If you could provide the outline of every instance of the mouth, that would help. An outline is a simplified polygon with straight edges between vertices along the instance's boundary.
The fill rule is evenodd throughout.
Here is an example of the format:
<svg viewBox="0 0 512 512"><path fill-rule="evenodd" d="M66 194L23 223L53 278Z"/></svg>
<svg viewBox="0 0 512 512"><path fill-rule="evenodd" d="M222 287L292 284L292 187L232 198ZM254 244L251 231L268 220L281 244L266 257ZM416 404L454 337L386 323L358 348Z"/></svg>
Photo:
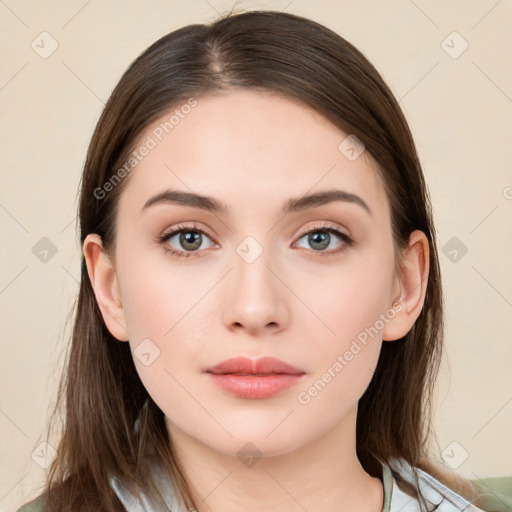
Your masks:
<svg viewBox="0 0 512 512"><path fill-rule="evenodd" d="M279 373L229 373L230 374L232 375L243 376L250 376L261 377L275 375L283 375ZM220 375L224 374L224 375L228 373L221 373Z"/></svg>
<svg viewBox="0 0 512 512"><path fill-rule="evenodd" d="M229 374L248 375L261 376L281 374L296 375L303 375L305 372L282 360L269 356L260 358L255 361L243 356L238 356L226 360L212 367L207 368L206 372L214 374Z"/></svg>
<svg viewBox="0 0 512 512"><path fill-rule="evenodd" d="M266 357L255 360L243 357L235 357L227 360L213 367L207 369L206 372L222 391L239 398L254 399L263 399L272 397L281 393L298 383L306 373L281 360L270 357Z"/></svg>

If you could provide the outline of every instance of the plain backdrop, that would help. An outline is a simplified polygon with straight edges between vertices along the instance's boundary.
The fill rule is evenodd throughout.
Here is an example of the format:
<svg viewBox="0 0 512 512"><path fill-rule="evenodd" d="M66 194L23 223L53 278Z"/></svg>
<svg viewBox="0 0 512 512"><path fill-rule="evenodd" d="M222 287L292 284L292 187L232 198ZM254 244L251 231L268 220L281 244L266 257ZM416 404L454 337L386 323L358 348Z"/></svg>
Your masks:
<svg viewBox="0 0 512 512"><path fill-rule="evenodd" d="M512 475L512 284L510 263L512 251L512 3L498 0L447 1L409 0L385 1L329 1L281 0L272 2L236 2L236 9L281 9L317 20L352 42L374 63L397 97L411 126L431 194L437 227L446 305L446 351L438 384L435 420L438 443L431 455L469 478ZM159 37L186 24L208 22L232 8L234 0L155 0L151 2L99 0L47 1L1 0L0 5L0 42L2 50L0 73L1 136L0 179L0 252L1 374L0 432L1 436L0 511L12 510L37 494L51 453L44 445L48 410L54 399L70 329L65 323L78 289L81 254L76 231L76 196L87 145L106 99L129 63Z"/></svg>

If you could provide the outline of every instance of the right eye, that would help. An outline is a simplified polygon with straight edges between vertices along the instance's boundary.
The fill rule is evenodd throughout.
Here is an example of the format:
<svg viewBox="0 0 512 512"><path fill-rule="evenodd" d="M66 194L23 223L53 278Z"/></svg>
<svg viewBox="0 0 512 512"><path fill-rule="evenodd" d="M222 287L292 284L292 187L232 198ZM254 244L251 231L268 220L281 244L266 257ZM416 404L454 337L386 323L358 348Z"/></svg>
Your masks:
<svg viewBox="0 0 512 512"><path fill-rule="evenodd" d="M209 238L205 231L195 225L189 226L179 225L159 237L159 242L165 251L174 256L181 257L195 257L200 250L203 245L204 237ZM170 245L169 243L172 239L176 239L174 242L176 245ZM212 243L206 245L203 249L210 247ZM181 245L181 247L176 247L177 245Z"/></svg>

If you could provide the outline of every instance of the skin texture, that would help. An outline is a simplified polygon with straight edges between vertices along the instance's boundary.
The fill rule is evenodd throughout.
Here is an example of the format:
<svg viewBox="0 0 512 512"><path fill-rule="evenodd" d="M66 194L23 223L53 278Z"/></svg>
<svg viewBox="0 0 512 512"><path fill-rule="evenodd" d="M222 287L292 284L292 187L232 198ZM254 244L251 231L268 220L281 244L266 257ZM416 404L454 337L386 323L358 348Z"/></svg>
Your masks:
<svg viewBox="0 0 512 512"><path fill-rule="evenodd" d="M83 245L89 275L108 330L121 342L128 340L133 351L147 338L161 352L149 366L133 357L143 385L163 412L180 461L195 490L200 511L245 510L315 511L350 510L380 512L383 506L383 483L364 472L356 456L355 428L358 402L371 380L383 340L390 343L408 333L423 307L428 273L428 242L422 231L413 232L398 276L394 270L389 203L367 152L352 162L337 149L346 135L313 110L295 100L267 92L236 90L198 98L198 104L135 167L121 196L117 220L118 231L115 257L108 259L96 234L89 235ZM306 372L300 383L271 398L256 400L232 397L215 386L204 369L238 354L254 359L270 354ZM371 326L401 298L401 308L367 344L305 405L296 397L319 379L365 328ZM159 204L139 213L148 198L168 187L212 196L228 204L230 214L217 214L182 205ZM371 216L358 204L338 201L282 216L280 210L287 199L334 188L357 194L370 206ZM164 251L162 245L185 252L178 235L160 245L157 238L178 224L192 229L194 224L207 233L195 256L178 258ZM321 229L326 222L350 235L354 243L350 247L332 233L325 255L299 229ZM247 236L253 237L264 251L250 264L236 250ZM252 465L246 465L236 453L250 441L261 457ZM168 115L163 115L139 139L144 140Z"/></svg>

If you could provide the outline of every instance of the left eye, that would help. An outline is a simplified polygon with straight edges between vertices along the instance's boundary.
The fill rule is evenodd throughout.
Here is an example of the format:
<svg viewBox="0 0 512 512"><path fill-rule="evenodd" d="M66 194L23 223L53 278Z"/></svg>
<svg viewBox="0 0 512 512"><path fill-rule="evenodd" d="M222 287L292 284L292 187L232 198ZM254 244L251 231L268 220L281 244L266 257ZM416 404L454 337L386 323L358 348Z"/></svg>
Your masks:
<svg viewBox="0 0 512 512"><path fill-rule="evenodd" d="M321 253L324 255L336 253L351 245L353 241L343 232L335 227L328 226L320 228L315 228L308 231L304 232L300 239L306 238L308 244L316 250L313 252ZM337 247L331 248L333 250L326 251L325 249L329 247L333 241L333 236L342 242L338 243Z"/></svg>

